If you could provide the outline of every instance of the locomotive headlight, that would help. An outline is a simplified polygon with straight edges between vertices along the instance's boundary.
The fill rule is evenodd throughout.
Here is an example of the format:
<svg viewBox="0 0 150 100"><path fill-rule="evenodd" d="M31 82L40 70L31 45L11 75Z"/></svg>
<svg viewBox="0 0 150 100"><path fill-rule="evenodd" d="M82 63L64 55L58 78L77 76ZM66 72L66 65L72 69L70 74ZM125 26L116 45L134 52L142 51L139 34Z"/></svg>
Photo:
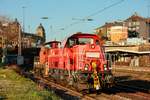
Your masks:
<svg viewBox="0 0 150 100"><path fill-rule="evenodd" d="M94 43L93 45L92 43L91 48L94 49L95 47Z"/></svg>
<svg viewBox="0 0 150 100"><path fill-rule="evenodd" d="M107 66L108 65L104 64L104 70L107 70Z"/></svg>
<svg viewBox="0 0 150 100"><path fill-rule="evenodd" d="M88 65L87 63L84 68L84 70L86 70L87 71L89 66Z"/></svg>
<svg viewBox="0 0 150 100"><path fill-rule="evenodd" d="M110 70L112 70L112 67L109 67Z"/></svg>

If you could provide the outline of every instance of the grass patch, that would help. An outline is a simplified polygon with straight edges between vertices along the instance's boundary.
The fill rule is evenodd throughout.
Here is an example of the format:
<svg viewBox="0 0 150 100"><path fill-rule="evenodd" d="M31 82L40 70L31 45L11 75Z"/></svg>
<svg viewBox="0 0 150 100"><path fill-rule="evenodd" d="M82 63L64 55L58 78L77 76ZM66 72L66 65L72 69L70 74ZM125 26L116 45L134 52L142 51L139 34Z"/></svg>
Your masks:
<svg viewBox="0 0 150 100"><path fill-rule="evenodd" d="M44 89L39 89L38 85L29 79L22 77L19 75L14 71L10 69L4 69L0 68L0 100L2 99L3 100L3 99L6 100L4 99L11 100L59 100L60 98L53 93L48 91Z"/></svg>
<svg viewBox="0 0 150 100"><path fill-rule="evenodd" d="M4 66L4 64L2 63L0 63L0 68L3 68Z"/></svg>

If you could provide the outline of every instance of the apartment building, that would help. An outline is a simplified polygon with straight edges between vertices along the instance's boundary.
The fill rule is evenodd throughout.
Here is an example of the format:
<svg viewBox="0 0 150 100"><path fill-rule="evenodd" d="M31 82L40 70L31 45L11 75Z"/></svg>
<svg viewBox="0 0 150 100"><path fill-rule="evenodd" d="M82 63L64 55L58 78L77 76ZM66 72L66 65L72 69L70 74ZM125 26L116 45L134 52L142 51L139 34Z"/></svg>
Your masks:
<svg viewBox="0 0 150 100"><path fill-rule="evenodd" d="M108 23L104 23L106 24L101 27L97 28L96 29L96 33L101 37L106 37L104 38L108 41L111 41L113 43L118 43L126 40L128 36L128 32L127 28L124 23L125 22L119 21L114 21L116 22Z"/></svg>
<svg viewBox="0 0 150 100"><path fill-rule="evenodd" d="M142 38L146 40L149 40L150 38L150 18L145 18L140 16L136 13L133 14L133 15L128 18L123 22L125 22L125 26L129 27L128 28L128 31L131 32L137 32L138 34L138 36L136 37Z"/></svg>
<svg viewBox="0 0 150 100"><path fill-rule="evenodd" d="M96 30L96 34L97 34L101 37L105 37L106 40L116 43L117 42L119 43L120 41L125 40L128 38L134 38L132 37L141 38L144 40L146 40L150 42L150 18L145 18L140 16L136 13L134 13L134 14L125 20L121 21L117 21L108 23L104 23L106 24L102 26L95 29Z"/></svg>
<svg viewBox="0 0 150 100"><path fill-rule="evenodd" d="M5 44L6 45L8 46L6 47L14 48L18 46L19 30L19 26L20 24L16 18L14 21L10 21L6 22L0 21L0 47L3 48ZM45 31L43 26L42 25L41 23L37 28L35 33L21 32L22 40L21 38L22 46L23 48L32 47L39 43L40 44L45 42ZM21 28L20 30L22 30Z"/></svg>

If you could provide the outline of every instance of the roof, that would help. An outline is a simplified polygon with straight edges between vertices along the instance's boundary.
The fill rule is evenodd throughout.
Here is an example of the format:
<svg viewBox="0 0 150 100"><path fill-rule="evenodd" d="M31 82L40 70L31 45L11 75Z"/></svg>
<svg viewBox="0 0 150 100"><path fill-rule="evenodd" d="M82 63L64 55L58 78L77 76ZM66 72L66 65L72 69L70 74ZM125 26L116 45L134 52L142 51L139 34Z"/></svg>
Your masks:
<svg viewBox="0 0 150 100"><path fill-rule="evenodd" d="M40 29L45 30L41 23L40 24L37 28L38 29Z"/></svg>
<svg viewBox="0 0 150 100"><path fill-rule="evenodd" d="M79 33L74 34L68 38L89 38L91 37L96 38L100 38L95 34L83 33L79 32Z"/></svg>
<svg viewBox="0 0 150 100"><path fill-rule="evenodd" d="M95 29L95 30L105 27L110 28L108 27L115 26L123 26L123 22L121 21L122 22L118 21L116 21L109 23L104 23L106 24L102 26Z"/></svg>
<svg viewBox="0 0 150 100"><path fill-rule="evenodd" d="M145 19L147 23L150 23L150 18L147 18Z"/></svg>
<svg viewBox="0 0 150 100"><path fill-rule="evenodd" d="M127 19L125 20L134 20L135 21L140 20L144 20L146 19L140 16L135 12L134 14Z"/></svg>
<svg viewBox="0 0 150 100"><path fill-rule="evenodd" d="M47 45L53 43L62 43L59 41L52 41L44 43L44 45Z"/></svg>
<svg viewBox="0 0 150 100"><path fill-rule="evenodd" d="M104 52L122 52L126 53L139 54L150 54L150 51L139 51L127 50L123 49L125 50L121 49L110 49L112 50L107 50Z"/></svg>

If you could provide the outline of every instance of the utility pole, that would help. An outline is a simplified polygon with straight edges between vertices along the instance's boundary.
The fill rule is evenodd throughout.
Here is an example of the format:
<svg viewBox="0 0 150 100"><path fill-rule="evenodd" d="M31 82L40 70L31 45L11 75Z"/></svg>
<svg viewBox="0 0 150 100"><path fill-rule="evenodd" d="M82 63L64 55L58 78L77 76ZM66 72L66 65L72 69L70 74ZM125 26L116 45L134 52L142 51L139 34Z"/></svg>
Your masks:
<svg viewBox="0 0 150 100"><path fill-rule="evenodd" d="M22 49L21 47L22 45L21 44L21 39L22 41L21 36L21 27L19 23L19 32L18 36L19 34L18 39L18 56L21 56L22 54L21 48Z"/></svg>
<svg viewBox="0 0 150 100"><path fill-rule="evenodd" d="M148 38L149 43L150 41L150 20L149 22L150 16L149 17L150 13L150 1L149 0L147 1L148 3L147 10L148 8L147 12L148 10L147 15L148 13L147 18L148 22L147 20L147 26Z"/></svg>
<svg viewBox="0 0 150 100"><path fill-rule="evenodd" d="M17 63L18 65L22 65L24 63L24 59L22 55L22 38L21 25L19 24L18 38L18 50Z"/></svg>

